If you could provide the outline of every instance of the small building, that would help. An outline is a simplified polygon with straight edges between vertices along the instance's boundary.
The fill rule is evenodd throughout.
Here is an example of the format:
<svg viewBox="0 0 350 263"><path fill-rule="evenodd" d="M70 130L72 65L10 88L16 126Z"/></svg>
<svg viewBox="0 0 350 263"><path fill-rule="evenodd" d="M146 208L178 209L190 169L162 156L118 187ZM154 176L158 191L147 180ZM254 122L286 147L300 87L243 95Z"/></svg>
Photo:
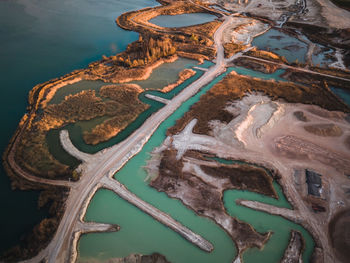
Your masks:
<svg viewBox="0 0 350 263"><path fill-rule="evenodd" d="M311 195L318 197L321 197L322 182L321 175L315 172L314 172L307 169L305 171L306 178L306 182L308 186L308 194Z"/></svg>

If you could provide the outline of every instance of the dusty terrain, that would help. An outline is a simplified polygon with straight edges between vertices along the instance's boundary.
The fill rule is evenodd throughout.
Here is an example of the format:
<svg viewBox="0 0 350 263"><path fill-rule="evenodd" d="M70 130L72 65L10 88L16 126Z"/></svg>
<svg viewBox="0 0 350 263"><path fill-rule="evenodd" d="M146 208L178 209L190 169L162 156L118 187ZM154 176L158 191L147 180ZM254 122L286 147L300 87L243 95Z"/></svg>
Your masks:
<svg viewBox="0 0 350 263"><path fill-rule="evenodd" d="M305 2L301 1L290 0L284 1L254 0L235 0L231 1L219 0L201 0L205 3L216 4L234 12L246 12L261 17L266 17L278 23L283 21L285 17L289 17L290 21L311 24L320 25L324 27L341 28L350 28L350 15L349 11L339 8L330 1L324 0L314 0ZM289 13L295 13L292 15Z"/></svg>
<svg viewBox="0 0 350 263"><path fill-rule="evenodd" d="M183 130L169 129L169 137L161 148L163 151L170 149L175 152L177 161L184 157L191 164L178 168L185 173L190 165L195 165L198 161L186 158L188 152L194 150L212 154L221 158L241 160L259 164L277 172L281 176L279 180L288 199L293 204L294 210L282 209L276 209L272 206L249 202L242 204L257 209L280 215L300 223L310 231L316 242L316 248L314 256L317 262L338 262L329 237L329 220L339 211L350 206L350 202L347 191L350 187L349 179L345 175L350 173L350 152L344 142L348 136L350 125L343 112L330 112L317 106L287 103L280 100L272 101L267 97L256 94L250 94L237 101L228 101L224 109L231 114L231 120L211 120L210 130L196 129L199 123L196 119L190 119L186 115L177 123L182 123ZM322 197L318 198L308 195L305 180L305 168L322 174ZM310 125L335 125L344 133L336 137L315 135L311 137L304 127L306 123ZM196 206L191 196L183 194L186 187L164 188L154 185L171 196L175 196L196 210ZM206 174L204 179L206 183L213 181L213 177L197 168L190 171L197 177L201 178ZM303 112L303 116L309 121L302 121L295 116L294 112ZM314 205L325 207L325 212L313 212ZM182 185L183 178L175 179L174 183ZM223 109L206 106L213 111L219 111ZM191 110L195 112L199 107L195 105ZM205 95L198 104L203 103ZM195 184L187 187L194 188ZM199 116L192 112L193 116ZM323 255L319 254L323 250Z"/></svg>

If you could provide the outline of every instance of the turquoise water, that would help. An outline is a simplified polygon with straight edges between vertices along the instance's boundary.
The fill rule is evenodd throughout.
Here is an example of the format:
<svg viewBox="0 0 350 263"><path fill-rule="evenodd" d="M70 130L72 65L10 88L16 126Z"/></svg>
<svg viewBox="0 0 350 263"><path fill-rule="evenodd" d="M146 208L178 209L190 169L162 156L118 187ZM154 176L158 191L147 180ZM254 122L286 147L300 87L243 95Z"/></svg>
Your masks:
<svg viewBox="0 0 350 263"><path fill-rule="evenodd" d="M58 130L52 130L48 132L47 141L51 154L64 164L76 166L79 162L74 158L64 153L65 151L59 142L59 131L66 128L69 132L70 137L73 143L79 150L90 153L95 153L107 147L117 144L126 138L136 129L141 126L144 121L152 114L164 106L164 104L145 97L146 94L151 94L170 99L180 92L184 88L200 77L204 71L196 70L197 74L193 76L171 91L167 93L163 93L155 90L149 90L144 92L139 95L140 100L150 105L150 108L145 111L138 116L137 119L120 132L116 136L105 142L100 143L96 145L89 145L84 142L82 135L84 130L94 125L90 124L98 119L101 123L101 118L97 118L89 121L80 121L66 126ZM96 90L98 90L100 86L101 82L89 81L88 86ZM84 85L85 81L82 86L77 83L70 85L74 88L74 92L78 92L84 89ZM209 62L205 62L201 67L208 67L213 64ZM185 66L188 67L192 66L193 61ZM67 95L68 90L63 94ZM143 85L141 81L139 85Z"/></svg>
<svg viewBox="0 0 350 263"><path fill-rule="evenodd" d="M280 77L285 71L284 69L279 69L274 72L275 73L269 74L268 74L241 67L230 67L230 69L241 75L250 76L252 76L260 79L267 80L286 81L285 79Z"/></svg>
<svg viewBox="0 0 350 263"><path fill-rule="evenodd" d="M3 102L0 109L7 114L1 114L2 128L2 134L0 143L1 151L4 149L24 112L27 104L27 94L32 87L37 84L70 72L75 69L86 67L88 63L97 60L103 55L110 55L124 50L128 43L137 39L139 34L117 28L114 19L126 10L134 10L149 6L157 5L157 2L150 0L138 0L130 1L112 0L96 1L80 0L72 1L15 0L11 1L0 1L0 55L2 62L0 64ZM0 220L1 228L0 251L17 243L21 235L31 229L33 225L46 215L46 211L36 210L38 192L11 191L9 182L1 166L1 198L0 205L5 214ZM228 261L235 253L232 242L224 232L210 221L196 216L177 201L168 198L163 194L156 196L162 204L162 210L167 211L180 207L177 217L182 219L186 225L192 226L201 233L208 228L213 229L210 233L202 234L210 240L215 240L224 250L220 256L223 261ZM102 190L101 202L105 204L101 206L101 213L94 214L104 216L104 209L108 204L110 209L123 211L119 216L126 215L133 207L114 200L108 201L111 193L104 195ZM191 245L184 245L187 241L182 240L178 235L171 232L164 236L179 240L174 243L160 238L158 245L168 246L173 249L173 245L185 246L195 257L204 257L198 249ZM133 218L124 218L126 225L137 219L146 220L143 213L135 213ZM130 238L130 243L126 243L129 250L134 247L132 242L136 242L139 237L138 233ZM103 245L95 242L96 249L92 247L88 248L93 255L99 248L104 249ZM96 234L102 243L109 234ZM104 257L110 253L122 253L117 251L106 251L99 255ZM153 220L148 221L154 221L154 229L158 229L163 226ZM138 182L142 183L143 175L136 174ZM104 148L110 144L97 146L93 151ZM84 237L81 242L85 239L93 239L93 234ZM116 245L112 242L107 242L110 246L114 250ZM140 165L134 162L135 168L141 170ZM160 103L153 102L156 107L162 107ZM81 136L81 131L77 130L77 138ZM166 207L170 202L174 202L170 207ZM118 221L112 213L113 221ZM119 233L111 233L112 238ZM144 236L149 238L148 231ZM109 144L117 143L117 139ZM128 236L128 230L123 235ZM126 176L130 176L128 169ZM199 221L201 226L196 226ZM148 247L145 249L154 250ZM125 242L120 242L119 246ZM173 115L178 117L182 115Z"/></svg>
<svg viewBox="0 0 350 263"><path fill-rule="evenodd" d="M140 85L143 89L148 90L156 90L161 89L169 84L175 83L178 79L178 74L186 68L191 68L196 65L197 65L197 61L184 58L180 58L175 61L171 63L165 63L160 66L154 70L151 75L147 80L137 81L133 81L133 83Z"/></svg>
<svg viewBox="0 0 350 263"><path fill-rule="evenodd" d="M187 101L173 114L163 122L143 148L141 152L134 157L115 175L116 179L125 185L131 191L144 200L170 215L194 231L199 233L214 244L214 251L210 254L203 252L162 225L137 209L127 204L114 194L106 190L100 190L93 199L88 208L85 220L89 221L106 222L118 224L124 232L91 234L83 235L79 243L79 253L80 261L102 260L112 257L123 257L131 253L149 253L157 251L163 254L172 262L231 262L235 254L235 248L226 233L208 219L197 216L178 201L170 198L150 187L146 181L147 173L143 168L150 157L149 153L156 147L160 145L165 138L166 130L175 124L176 120L182 116L205 92L233 69L229 69L226 73L220 76L194 96ZM293 224L283 218L248 209L248 215L245 219L246 222L257 224L257 229L262 232L266 232L270 230L284 232L273 236L279 240L266 246L267 250L263 250L263 257L270 257L273 261L255 261L262 252L254 249L249 250L244 254L248 262L277 262L287 245L289 240L288 229L295 228L299 229L297 225ZM275 183L276 191L279 196L279 200L243 191L236 191L241 198L252 199L256 198L261 201L284 207L290 206L282 194L280 187ZM230 197L234 192L226 190L224 200L228 212L232 212ZM309 251L312 251L313 244L306 234ZM269 256L270 252L277 256ZM306 252L305 259L310 256ZM269 221L271 216L274 221ZM271 245L274 252L270 250Z"/></svg>
<svg viewBox="0 0 350 263"><path fill-rule="evenodd" d="M236 204L236 200L239 199L250 200L262 202L282 207L288 207L288 203L282 197L278 200L255 193L246 191L228 190L224 194L224 201L225 207L230 215L236 217L240 220L250 223L258 232L264 233L272 231L273 233L268 242L267 242L262 250L255 248L248 249L243 255L244 262L279 262L283 255L285 249L290 237L290 230L293 229L301 232L306 244L305 250L303 254L303 258L304 262L309 262L314 248L314 242L311 236L303 227L281 217L271 215L267 213L261 212L241 206Z"/></svg>
<svg viewBox="0 0 350 263"><path fill-rule="evenodd" d="M187 68L191 68L197 64L197 61L184 58L180 58L175 61L171 63L165 63L154 69L151 75L147 80L137 81L130 82L132 83L140 85L143 89L148 90L156 90L161 89L169 84L176 82L178 79L178 75L183 69ZM67 85L57 90L57 91L53 97L49 102L49 104L55 104L59 103L68 95L73 95L87 89L95 90L97 95L100 88L105 85L117 85L119 84L107 83L99 80L95 81L83 80L72 84Z"/></svg>
<svg viewBox="0 0 350 263"><path fill-rule="evenodd" d="M98 197L99 193L95 196L89 206L85 220L92 221L107 220L107 222L113 222L128 230L124 235L117 235L122 232L110 233L107 237L104 232L90 237L90 234L84 235L79 243L80 259L95 258L102 260L111 257L119 257L126 256L130 251L140 253L144 251L151 252L157 251L165 255L172 262L228 262L235 256L235 248L233 242L225 232L209 219L199 217L193 212L182 205L180 201L168 198L166 194L157 192L155 189L149 187L145 181L147 174L142 167L145 166L150 152L164 140L167 128L175 124L176 119L180 118L198 98L216 83L224 77L221 76L212 83L182 105L173 115L163 122L144 147L141 152L129 161L116 175L119 181L126 185L129 189L141 198L169 214L193 230L199 233L210 240L215 245L216 249L210 254L202 251L184 239L180 236L162 225L137 209L119 209L124 202L115 196L115 194L104 194L103 200L104 208L94 204L96 199L102 200ZM123 249L118 249L119 243L123 243ZM135 231L136 224L141 224L142 232L138 226ZM106 248L103 244L112 243ZM110 241L108 242L104 239L106 237ZM126 207L132 207L130 204ZM132 219L136 220L135 224Z"/></svg>
<svg viewBox="0 0 350 263"><path fill-rule="evenodd" d="M115 19L125 11L158 5L155 0L135 0L131 1L113 0L94 1L86 0L64 0L60 1L48 0L14 0L10 1L0 1L0 71L1 93L1 112L6 113L1 115L2 126L0 140L0 151L3 152L27 106L27 94L35 85L70 72L75 69L86 67L88 63L100 59L103 54L110 55L125 49L126 45L132 41L137 40L139 34L118 28L115 23ZM11 191L10 182L1 165L0 170L0 206L2 211L6 211L0 220L1 229L0 244L0 253L7 248L16 244L24 233L31 230L32 226L40 221L48 212L37 210L38 192L30 191Z"/></svg>
<svg viewBox="0 0 350 263"><path fill-rule="evenodd" d="M261 212L241 206L236 204L236 200L240 199L245 200L257 201L278 207L292 209L292 207L284 195L281 187L275 180L272 185L276 191L278 198L274 198L260 194L248 191L236 190L228 190L224 192L224 204L228 213L242 221L250 223L257 231L261 233L272 232L272 235L262 251L256 248L249 249L243 254L244 262L279 262L283 255L284 251L281 247L280 242L290 239L290 230L293 229L301 232L306 242L306 245L303 257L304 262L309 262L314 248L314 242L310 234L301 226L281 217L271 215L267 213ZM232 160L227 160L219 158L209 158L225 164L242 163L265 169L271 176L270 172L263 167L245 162Z"/></svg>
<svg viewBox="0 0 350 263"><path fill-rule="evenodd" d="M273 52L281 56L283 56L290 62L294 62L297 60L300 62L305 62L305 56L307 52L307 45L303 42L294 37L288 35L278 30L274 29L270 29L270 30L263 34L257 37L252 41L252 45L256 46L260 49Z"/></svg>
<svg viewBox="0 0 350 263"><path fill-rule="evenodd" d="M216 16L205 13L191 13L171 16L173 15L164 15L158 16L150 20L149 22L162 27L182 27L195 25L213 21L216 17Z"/></svg>
<svg viewBox="0 0 350 263"><path fill-rule="evenodd" d="M350 106L350 91L348 90L343 89L334 87L330 87L333 93L334 93L346 103L346 104Z"/></svg>

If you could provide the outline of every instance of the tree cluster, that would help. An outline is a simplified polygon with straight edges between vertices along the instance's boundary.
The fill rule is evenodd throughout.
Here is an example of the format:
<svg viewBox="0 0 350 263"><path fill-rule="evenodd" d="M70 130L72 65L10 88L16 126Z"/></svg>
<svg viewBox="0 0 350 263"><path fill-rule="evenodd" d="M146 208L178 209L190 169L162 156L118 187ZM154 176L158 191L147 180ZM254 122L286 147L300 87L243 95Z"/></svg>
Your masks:
<svg viewBox="0 0 350 263"><path fill-rule="evenodd" d="M167 37L163 37L157 38L148 37L144 39L141 37L139 41L133 43L133 44L129 45L127 51L123 55L116 57L116 61L124 66L131 68L142 66L147 65L145 64L151 63L163 57L167 57L172 55L176 53L176 48L173 44L171 39Z"/></svg>

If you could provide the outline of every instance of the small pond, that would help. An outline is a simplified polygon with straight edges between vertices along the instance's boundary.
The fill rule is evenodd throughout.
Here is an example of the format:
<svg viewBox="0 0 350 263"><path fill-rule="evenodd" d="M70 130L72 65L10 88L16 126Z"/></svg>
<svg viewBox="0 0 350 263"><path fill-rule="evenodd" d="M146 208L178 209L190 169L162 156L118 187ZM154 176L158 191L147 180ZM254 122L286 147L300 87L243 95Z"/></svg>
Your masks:
<svg viewBox="0 0 350 263"><path fill-rule="evenodd" d="M164 15L158 16L150 20L149 22L162 27L183 27L190 26L198 24L201 24L213 21L216 17L216 16L205 13L191 13L171 16L173 15Z"/></svg>
<svg viewBox="0 0 350 263"><path fill-rule="evenodd" d="M263 34L253 39L252 45L257 46L259 49L273 52L281 56L283 56L290 62L295 62L296 60L300 62L305 62L305 58L308 48L307 44L301 41L294 37L275 29L271 29Z"/></svg>

